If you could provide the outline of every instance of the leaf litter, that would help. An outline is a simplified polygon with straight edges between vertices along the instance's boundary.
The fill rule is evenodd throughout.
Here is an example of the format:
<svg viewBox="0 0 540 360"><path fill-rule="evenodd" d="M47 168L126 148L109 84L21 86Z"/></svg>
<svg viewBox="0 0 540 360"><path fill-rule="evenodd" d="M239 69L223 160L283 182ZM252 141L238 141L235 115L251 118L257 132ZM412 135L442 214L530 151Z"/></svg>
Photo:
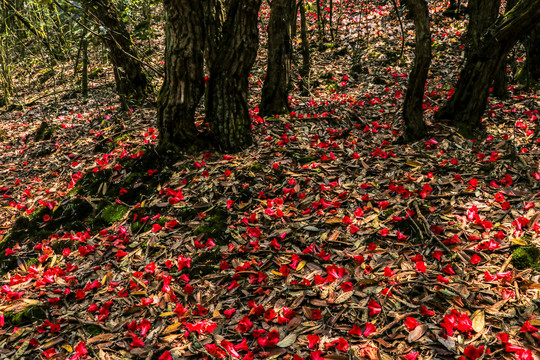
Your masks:
<svg viewBox="0 0 540 360"><path fill-rule="evenodd" d="M538 359L540 277L532 255L539 245L538 93L513 87L509 101L492 100L485 119L488 139L470 142L440 123L431 124L431 139L408 145L399 144L401 109L410 62L395 62L391 56L398 50L397 20L390 6L364 4L343 9L336 43L345 48L359 46L365 72L349 73L350 51L328 48L312 59L320 77L313 80L309 98L293 92L291 114L261 120L255 108L265 57L262 51L251 79L255 145L240 154L200 153L161 168L141 154L152 153L157 137L152 106L123 113L107 99L112 95L102 90L89 103L66 102L53 117L44 99L31 108L3 113L1 163L2 238L9 238L20 216L27 216L36 226L7 247L0 292L0 354L6 358L160 358L190 358L379 359L479 358ZM428 120L449 94L459 60L464 22L443 18L441 3L431 9L434 24L433 39L446 51L436 52L427 86L425 107ZM32 138L44 118L55 130L47 141ZM409 43L405 50L406 60L413 54ZM411 24L406 24L408 39L412 39Z"/></svg>

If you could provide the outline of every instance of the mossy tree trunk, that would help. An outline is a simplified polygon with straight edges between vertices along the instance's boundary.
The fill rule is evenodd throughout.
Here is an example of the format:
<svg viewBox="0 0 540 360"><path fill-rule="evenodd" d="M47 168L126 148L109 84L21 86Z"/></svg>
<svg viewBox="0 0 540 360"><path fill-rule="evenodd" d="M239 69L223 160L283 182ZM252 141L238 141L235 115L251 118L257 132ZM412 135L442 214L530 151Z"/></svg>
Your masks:
<svg viewBox="0 0 540 360"><path fill-rule="evenodd" d="M414 65L410 74L408 86L405 98L403 114L406 127L405 135L407 139L417 140L426 136L427 132L425 123L423 119L423 102L425 85L432 57L431 48L431 37L429 21L429 14L427 4L425 0L408 0L408 4L414 19L416 35L415 56Z"/></svg>
<svg viewBox="0 0 540 360"><path fill-rule="evenodd" d="M481 128L481 118L485 110L490 87L495 73L500 67L506 55L524 33L528 32L540 21L540 0L521 0L513 9L499 19L485 32L479 45L478 51L472 52L461 71L454 95L449 101L437 114L438 118L452 120L462 135L469 137L475 137L479 128Z"/></svg>
<svg viewBox="0 0 540 360"><path fill-rule="evenodd" d="M165 78L158 99L158 108L159 148L164 151L169 150L176 151L190 148L197 145L198 133L194 121L195 110L204 92L204 57L205 41L204 22L201 16L203 10L199 1L185 0L165 0L164 7L167 18L166 33L165 68Z"/></svg>
<svg viewBox="0 0 540 360"><path fill-rule="evenodd" d="M211 134L215 143L219 149L226 151L239 151L252 144L251 127L251 121L248 109L247 96L249 85L248 79L251 68L256 58L258 46L258 13L262 0L230 0L226 18L223 28L223 35L218 47L219 60L213 63L210 73L207 108L207 119L210 125Z"/></svg>
<svg viewBox="0 0 540 360"><path fill-rule="evenodd" d="M296 7L295 0L273 0L271 3L271 11L268 28L268 64L262 92L261 102L259 107L261 116L268 116L285 113L289 111L289 104L288 99L291 76L292 46L291 33L291 29L295 22L292 18L293 11Z"/></svg>
<svg viewBox="0 0 540 360"><path fill-rule="evenodd" d="M105 33L101 36L102 40L109 51L110 60L113 66L117 91L124 107L129 106L131 101L140 102L146 97L147 88L149 84L146 76L143 71L140 61L138 60L136 51L130 35L125 25L121 20L117 9L111 0L83 0L82 3L87 12L105 29Z"/></svg>

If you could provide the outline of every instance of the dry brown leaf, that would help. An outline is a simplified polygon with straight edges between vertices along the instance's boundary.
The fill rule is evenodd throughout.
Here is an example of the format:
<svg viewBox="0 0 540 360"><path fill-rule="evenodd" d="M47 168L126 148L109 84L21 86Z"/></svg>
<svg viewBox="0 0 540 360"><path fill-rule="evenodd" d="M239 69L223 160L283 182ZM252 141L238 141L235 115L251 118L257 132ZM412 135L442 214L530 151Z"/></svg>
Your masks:
<svg viewBox="0 0 540 360"><path fill-rule="evenodd" d="M418 326L417 326L410 332L409 333L407 337L407 340L409 343L414 342L421 338L429 328L427 324L422 324Z"/></svg>

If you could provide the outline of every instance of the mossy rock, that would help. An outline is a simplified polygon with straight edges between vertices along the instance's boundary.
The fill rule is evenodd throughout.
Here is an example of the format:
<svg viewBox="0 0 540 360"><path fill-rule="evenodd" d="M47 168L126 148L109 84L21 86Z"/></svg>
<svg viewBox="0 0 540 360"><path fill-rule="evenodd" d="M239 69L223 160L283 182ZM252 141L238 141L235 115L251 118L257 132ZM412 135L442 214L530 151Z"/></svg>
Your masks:
<svg viewBox="0 0 540 360"><path fill-rule="evenodd" d="M513 250L512 259L512 263L515 268L522 270L531 268L540 269L540 250L537 246L531 245L524 246L520 246Z"/></svg>
<svg viewBox="0 0 540 360"><path fill-rule="evenodd" d="M5 318L5 322L14 326L19 326L19 325L33 322L37 320L42 320L46 318L46 313L42 306L36 305L30 305L23 310L17 313L7 312L4 314Z"/></svg>
<svg viewBox="0 0 540 360"><path fill-rule="evenodd" d="M349 49L346 47L342 47L340 48L335 50L333 54L334 56L339 57L347 55L349 53Z"/></svg>
<svg viewBox="0 0 540 360"><path fill-rule="evenodd" d="M249 166L249 170L253 172L258 172L264 170L265 166L264 164L259 163L255 162Z"/></svg>
<svg viewBox="0 0 540 360"><path fill-rule="evenodd" d="M176 208L174 210L174 214L178 219L180 222L184 222L189 221L193 219L197 216L199 212L195 209L191 207L187 206L186 207Z"/></svg>
<svg viewBox="0 0 540 360"><path fill-rule="evenodd" d="M43 216L49 213L50 209L43 207L37 210L30 216L21 216L16 219L9 231L0 242L0 261L8 260L11 258L5 258L3 254L7 248L24 241L28 239L34 240L39 236L44 235L47 231L39 227L42 221ZM6 264L2 263L0 267L4 268Z"/></svg>
<svg viewBox="0 0 540 360"><path fill-rule="evenodd" d="M39 259L37 258L31 258L26 261L26 267L29 267L33 265L37 265L39 263Z"/></svg>
<svg viewBox="0 0 540 360"><path fill-rule="evenodd" d="M311 155L312 154L303 156L293 155L293 156L297 162L301 165L305 165L306 164L311 163L320 159L321 158L316 155Z"/></svg>
<svg viewBox="0 0 540 360"><path fill-rule="evenodd" d="M41 72L38 76L38 80L42 85L55 75L55 73L54 69L46 69L42 71Z"/></svg>
<svg viewBox="0 0 540 360"><path fill-rule="evenodd" d="M114 203L109 205L105 207L101 213L100 218L104 221L109 224L112 224L122 219L128 210L126 206Z"/></svg>
<svg viewBox="0 0 540 360"><path fill-rule="evenodd" d="M229 236L226 232L228 225L228 215L227 211L221 208L215 208L211 210L209 216L203 219L204 223L199 226L194 232L194 235L199 235L203 234L207 238L213 238L216 244L222 245L226 244L227 240Z"/></svg>
<svg viewBox="0 0 540 360"><path fill-rule="evenodd" d="M434 42L432 45L433 50L439 51L443 51L445 49L445 45L442 43L438 42Z"/></svg>
<svg viewBox="0 0 540 360"><path fill-rule="evenodd" d="M48 122L44 120L45 121L42 121L40 125L37 129L35 133L34 138L35 141L39 141L44 140L44 136L45 134L48 130L50 126Z"/></svg>
<svg viewBox="0 0 540 360"><path fill-rule="evenodd" d="M143 223L139 221L135 221L130 223L130 230L132 234L137 234L146 232L150 230L151 228L151 226L147 223L149 222Z"/></svg>
<svg viewBox="0 0 540 360"><path fill-rule="evenodd" d="M370 71L362 65L363 64L358 63L351 65L351 72L356 74L360 74L367 73Z"/></svg>
<svg viewBox="0 0 540 360"><path fill-rule="evenodd" d="M191 267L188 272L190 276L191 275L203 276L208 274L215 273L216 269L220 262L221 258L221 250L220 246L216 246L210 250L204 251L200 253L200 255L193 257L192 260Z"/></svg>
<svg viewBox="0 0 540 360"><path fill-rule="evenodd" d="M334 74L332 72L328 71L329 72L323 72L319 74L319 78L322 79L327 79L325 80L331 79L332 79L332 78Z"/></svg>
<svg viewBox="0 0 540 360"><path fill-rule="evenodd" d="M93 80L91 79L95 79L102 75L104 72L104 71L103 67L98 67L94 69L88 74L88 79Z"/></svg>
<svg viewBox="0 0 540 360"><path fill-rule="evenodd" d="M84 199L80 198L74 198L63 206L61 208L61 217L68 217L73 221L75 220L80 221L84 220L94 212L94 208L89 202Z"/></svg>
<svg viewBox="0 0 540 360"><path fill-rule="evenodd" d="M85 327L86 332L91 335L94 336L96 336L102 333L104 333L103 332L102 328L96 325L89 325Z"/></svg>

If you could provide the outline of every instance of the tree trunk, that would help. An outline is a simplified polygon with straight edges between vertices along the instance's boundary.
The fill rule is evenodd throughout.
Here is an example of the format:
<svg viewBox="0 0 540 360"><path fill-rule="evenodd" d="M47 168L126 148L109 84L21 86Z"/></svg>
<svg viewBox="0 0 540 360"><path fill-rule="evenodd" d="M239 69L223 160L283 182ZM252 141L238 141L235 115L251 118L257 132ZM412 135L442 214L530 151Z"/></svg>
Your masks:
<svg viewBox="0 0 540 360"><path fill-rule="evenodd" d="M470 0L468 5L469 19L469 23L467 29L467 40L468 40L466 57L470 57L474 52L479 51L482 39L481 38L490 26L492 26L497 18L499 10L501 4L501 0Z"/></svg>
<svg viewBox="0 0 540 360"><path fill-rule="evenodd" d="M493 90L493 96L497 97L501 99L508 97L507 67L508 69L508 56L506 56L501 66L496 72L494 77ZM505 13L509 12L516 4L518 0L507 0L505 9Z"/></svg>
<svg viewBox="0 0 540 360"><path fill-rule="evenodd" d="M526 41L527 57L525 62L524 67L527 72L527 79L532 80L532 82L540 81L540 23L530 32L528 40Z"/></svg>
<svg viewBox="0 0 540 360"><path fill-rule="evenodd" d="M201 17L202 9L199 1L185 0L164 0L164 8L167 16L165 62L165 78L158 99L158 110L159 146L162 151L188 149L197 145L198 133L194 123L195 110L204 92L204 50L205 46L204 39L204 22Z"/></svg>
<svg viewBox="0 0 540 360"><path fill-rule="evenodd" d="M423 119L423 105L424 89L431 61L431 38L429 22L429 14L427 4L425 0L409 0L408 3L412 14L414 18L416 36L415 59L413 68L410 74L408 86L404 104L403 114L406 127L405 136L410 139L417 140L425 137L427 132L425 123Z"/></svg>
<svg viewBox="0 0 540 360"><path fill-rule="evenodd" d="M251 68L256 58L258 47L258 13L262 0L230 0L227 16L223 29L223 34L217 52L220 56L220 60L215 62L210 70L207 116L212 136L219 149L226 151L239 151L252 144L251 129L251 120L249 115L247 99L249 84L248 79Z"/></svg>
<svg viewBox="0 0 540 360"><path fill-rule="evenodd" d="M81 82L81 92L82 98L86 100L88 97L88 61L89 63L88 56L88 41L85 35L83 35L83 39L81 41L82 59Z"/></svg>
<svg viewBox="0 0 540 360"><path fill-rule="evenodd" d="M139 102L145 99L148 81L143 71L131 38L124 23L120 20L118 11L114 5L110 0L83 0L82 2L84 7L95 20L105 29L105 33L102 37L104 44L108 48L111 62L113 66L117 91L121 99L123 107L127 107L131 101Z"/></svg>
<svg viewBox="0 0 540 360"><path fill-rule="evenodd" d="M495 23L484 35L480 45L479 51L475 51L466 61L460 74L455 93L448 103L436 114L439 119L451 119L461 134L467 137L474 137L481 126L481 118L485 110L490 86L495 72L501 65L506 55L524 33L529 32L537 23L540 19L540 0L521 0L510 12L500 17Z"/></svg>
<svg viewBox="0 0 540 360"><path fill-rule="evenodd" d="M221 41L222 29L224 22L224 5L221 0L208 0L202 2L205 25L205 57L207 68L212 68L214 60L218 59L217 52L219 42Z"/></svg>
<svg viewBox="0 0 540 360"><path fill-rule="evenodd" d="M262 94L260 106L260 115L264 117L289 112L289 106L288 97L291 78L292 45L291 36L291 19L295 5L295 0L273 0L271 4L271 12L268 29L268 64L267 71L262 90Z"/></svg>
<svg viewBox="0 0 540 360"><path fill-rule="evenodd" d="M323 0L314 0L316 1L317 15L317 22L319 37L320 41L323 41L325 36L325 21L321 6L321 1L325 1Z"/></svg>
<svg viewBox="0 0 540 360"><path fill-rule="evenodd" d="M301 81L301 86L302 92L307 92L309 85L309 75L311 66L309 42L307 34L307 30L306 11L304 0L301 0L300 4L301 28L301 38L302 44L301 48L302 56L302 67L300 71Z"/></svg>

